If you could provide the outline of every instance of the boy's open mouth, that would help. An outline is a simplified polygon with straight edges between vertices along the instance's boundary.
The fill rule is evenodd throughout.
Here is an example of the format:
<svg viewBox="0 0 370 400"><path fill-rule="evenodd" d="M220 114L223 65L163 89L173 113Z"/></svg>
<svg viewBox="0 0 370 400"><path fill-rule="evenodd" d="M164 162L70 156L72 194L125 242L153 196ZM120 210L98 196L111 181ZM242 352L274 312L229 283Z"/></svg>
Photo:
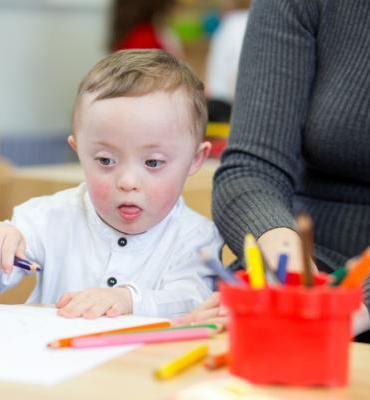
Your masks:
<svg viewBox="0 0 370 400"><path fill-rule="evenodd" d="M122 204L118 209L120 215L123 219L128 221L132 221L136 219L142 214L143 210L139 207L133 204Z"/></svg>

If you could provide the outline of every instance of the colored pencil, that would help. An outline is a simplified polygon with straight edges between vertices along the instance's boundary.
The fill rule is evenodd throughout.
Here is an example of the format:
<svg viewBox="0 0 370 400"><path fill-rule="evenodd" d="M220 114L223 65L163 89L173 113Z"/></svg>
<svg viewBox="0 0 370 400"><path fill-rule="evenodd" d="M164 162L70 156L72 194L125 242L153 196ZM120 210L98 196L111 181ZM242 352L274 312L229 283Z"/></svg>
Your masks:
<svg viewBox="0 0 370 400"><path fill-rule="evenodd" d="M171 378L180 372L186 369L205 358L208 352L208 346L204 345L199 346L188 352L163 365L154 371L154 376L160 380L167 379Z"/></svg>
<svg viewBox="0 0 370 400"><path fill-rule="evenodd" d="M47 347L56 348L71 347L72 340L77 338L99 336L107 336L114 335L127 334L137 332L157 332L161 331L185 329L206 328L215 330L215 332L219 333L221 328L220 324L195 324L187 325L171 326L169 322L161 322L135 327L118 329L114 330L95 333L87 335L79 335L79 336L61 339L48 343Z"/></svg>
<svg viewBox="0 0 370 400"><path fill-rule="evenodd" d="M301 239L302 251L302 259L303 267L302 282L305 286L310 287L314 285L312 268L311 265L311 260L313 245L312 220L307 214L299 214L296 219L297 228Z"/></svg>
<svg viewBox="0 0 370 400"><path fill-rule="evenodd" d="M214 331L218 333L220 332L221 328L220 324L188 324L190 325L185 325L173 326L165 328L160 328L144 330L141 332L156 332L165 331L180 330L189 329L204 328L216 330ZM131 333L133 332L122 332L124 333L119 333L109 334L111 335L124 334Z"/></svg>
<svg viewBox="0 0 370 400"><path fill-rule="evenodd" d="M215 273L217 274L220 279L232 285L244 285L244 283L241 279L234 275L234 273L223 266L221 262L217 259L208 257L204 252L200 252L199 256L200 256L202 262L210 269Z"/></svg>
<svg viewBox="0 0 370 400"><path fill-rule="evenodd" d="M280 283L285 284L286 282L287 269L288 259L288 255L286 249L286 245L284 245L284 247L278 258L277 275Z"/></svg>
<svg viewBox="0 0 370 400"><path fill-rule="evenodd" d="M265 278L263 262L262 256L255 239L252 234L248 233L245 237L245 243L244 248L245 260L248 268L249 274L249 278L250 286L255 289L259 289L265 287Z"/></svg>
<svg viewBox="0 0 370 400"><path fill-rule="evenodd" d="M219 354L207 356L204 365L206 368L212 370L220 368L228 364L229 356L229 352L225 352Z"/></svg>
<svg viewBox="0 0 370 400"><path fill-rule="evenodd" d="M136 344L153 343L164 343L178 341L183 341L203 339L208 338L216 333L215 330L206 328L196 328L194 329L168 330L157 332L139 332L119 335L101 336L89 337L74 339L72 340L71 347L76 348L89 348Z"/></svg>
<svg viewBox="0 0 370 400"><path fill-rule="evenodd" d="M348 269L346 267L343 267L339 268L330 274L330 278L333 280L329 283L329 286L339 286L345 277L348 273Z"/></svg>
<svg viewBox="0 0 370 400"><path fill-rule="evenodd" d="M368 247L354 263L341 283L340 286L346 288L358 288L370 273L370 247Z"/></svg>
<svg viewBox="0 0 370 400"><path fill-rule="evenodd" d="M44 269L42 267L37 264L21 258L16 256L14 258L14 266L18 267L19 268L33 272L40 272Z"/></svg>
<svg viewBox="0 0 370 400"><path fill-rule="evenodd" d="M256 243L257 247L260 251L264 273L265 275L265 279L269 284L274 285L280 283L276 273L272 268L262 252L259 248L257 241ZM247 256L246 253L246 246L244 246L245 264L245 269L248 270Z"/></svg>
<svg viewBox="0 0 370 400"><path fill-rule="evenodd" d="M271 285L275 285L280 283L279 279L276 272L274 271L265 258L262 252L261 253L263 266L264 266L265 279L268 284Z"/></svg>
<svg viewBox="0 0 370 400"><path fill-rule="evenodd" d="M62 338L48 343L47 346L51 348L60 348L71 347L73 339L94 337L99 336L119 334L127 333L140 332L149 330L154 329L167 328L171 327L171 323L167 321L159 322L137 326L132 327L120 328L112 330L102 331L89 334L72 337Z"/></svg>
<svg viewBox="0 0 370 400"><path fill-rule="evenodd" d="M359 257L355 257L350 259L346 262L344 267L339 268L330 274L331 282L329 282L329 286L339 286L347 275L348 273L356 263Z"/></svg>

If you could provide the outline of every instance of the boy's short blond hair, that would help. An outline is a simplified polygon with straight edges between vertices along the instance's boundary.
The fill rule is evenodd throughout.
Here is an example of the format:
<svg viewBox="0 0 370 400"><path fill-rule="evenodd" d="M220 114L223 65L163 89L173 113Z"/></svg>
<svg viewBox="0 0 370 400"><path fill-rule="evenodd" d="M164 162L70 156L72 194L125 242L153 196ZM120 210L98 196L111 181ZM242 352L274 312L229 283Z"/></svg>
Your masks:
<svg viewBox="0 0 370 400"><path fill-rule="evenodd" d="M96 93L95 101L100 100L121 97L133 97L146 95L158 91L174 92L179 89L184 90L189 102L190 119L192 127L192 131L198 143L203 140L207 125L208 117L206 101L203 84L187 64L177 59L165 51L154 49L122 50L105 57L92 68L84 78L80 84L72 115L72 132L76 134L78 117L82 98L85 93Z"/></svg>

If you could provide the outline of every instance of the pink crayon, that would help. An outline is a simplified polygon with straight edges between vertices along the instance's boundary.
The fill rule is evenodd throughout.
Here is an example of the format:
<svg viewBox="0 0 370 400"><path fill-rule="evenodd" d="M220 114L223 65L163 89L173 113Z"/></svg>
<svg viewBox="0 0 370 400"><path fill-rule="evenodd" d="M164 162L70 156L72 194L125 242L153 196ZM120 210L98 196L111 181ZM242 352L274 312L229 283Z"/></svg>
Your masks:
<svg viewBox="0 0 370 400"><path fill-rule="evenodd" d="M178 341L184 341L208 338L216 333L214 329L204 328L196 328L192 329L183 329L152 332L144 332L130 333L117 335L77 338L72 340L71 347L76 348L84 348L101 347L123 345L128 345L144 343L162 343Z"/></svg>

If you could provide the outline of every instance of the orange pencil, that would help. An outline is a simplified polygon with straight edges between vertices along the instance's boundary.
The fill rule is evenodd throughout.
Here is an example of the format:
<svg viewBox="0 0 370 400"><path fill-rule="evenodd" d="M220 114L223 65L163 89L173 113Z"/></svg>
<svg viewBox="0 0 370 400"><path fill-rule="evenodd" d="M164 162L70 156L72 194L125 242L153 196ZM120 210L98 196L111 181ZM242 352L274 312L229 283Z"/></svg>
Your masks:
<svg viewBox="0 0 370 400"><path fill-rule="evenodd" d="M72 343L72 340L77 339L89 337L108 335L124 333L138 332L143 331L155 329L166 328L170 327L171 323L167 321L162 321L164 322L159 322L155 323L138 326L125 328L121 328L112 330L98 332L90 334L77 336L73 337L64 338L56 340L47 344L48 347L53 348L58 348L71 347Z"/></svg>
<svg viewBox="0 0 370 400"><path fill-rule="evenodd" d="M369 275L370 271L370 247L368 247L354 263L341 283L340 286L346 288L356 288L360 286L365 278Z"/></svg>
<svg viewBox="0 0 370 400"><path fill-rule="evenodd" d="M208 369L214 370L224 366L228 364L229 354L228 352L208 356L205 361L204 366Z"/></svg>

